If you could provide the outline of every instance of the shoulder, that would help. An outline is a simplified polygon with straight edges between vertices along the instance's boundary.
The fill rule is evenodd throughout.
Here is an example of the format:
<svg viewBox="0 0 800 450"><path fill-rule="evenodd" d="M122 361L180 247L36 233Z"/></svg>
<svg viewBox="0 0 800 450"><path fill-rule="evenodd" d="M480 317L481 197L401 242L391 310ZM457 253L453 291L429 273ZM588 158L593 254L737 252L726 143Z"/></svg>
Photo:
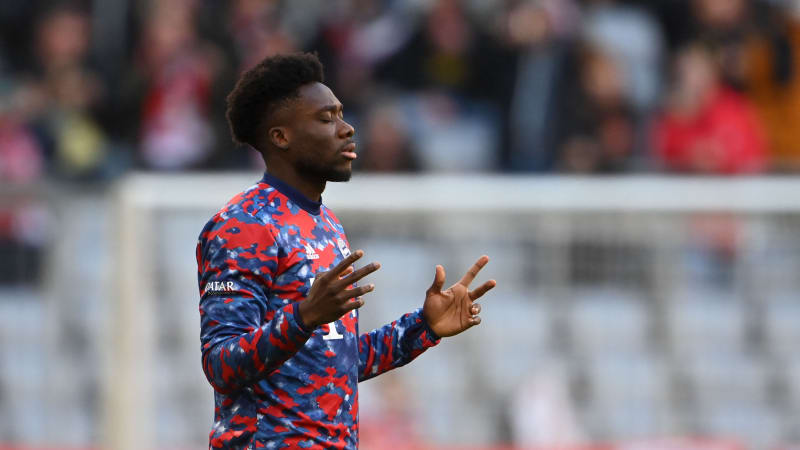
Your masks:
<svg viewBox="0 0 800 450"><path fill-rule="evenodd" d="M199 238L201 244L212 239L235 243L239 243L243 239L265 239L274 240L275 228L273 216L268 209L274 190L263 184L258 183L231 198L226 204L209 219L202 231Z"/></svg>
<svg viewBox="0 0 800 450"><path fill-rule="evenodd" d="M339 234L344 237L346 233L343 226L337 216L330 209L323 205L321 209L321 214L325 221Z"/></svg>
<svg viewBox="0 0 800 450"><path fill-rule="evenodd" d="M323 204L321 208L321 213L326 219L330 221L337 226L340 227L342 226L340 221L333 211Z"/></svg>
<svg viewBox="0 0 800 450"><path fill-rule="evenodd" d="M261 182L252 186L230 199L226 204L217 214L223 217L240 216L244 216L266 225L273 223L274 221L276 199L279 195L278 191L266 184Z"/></svg>

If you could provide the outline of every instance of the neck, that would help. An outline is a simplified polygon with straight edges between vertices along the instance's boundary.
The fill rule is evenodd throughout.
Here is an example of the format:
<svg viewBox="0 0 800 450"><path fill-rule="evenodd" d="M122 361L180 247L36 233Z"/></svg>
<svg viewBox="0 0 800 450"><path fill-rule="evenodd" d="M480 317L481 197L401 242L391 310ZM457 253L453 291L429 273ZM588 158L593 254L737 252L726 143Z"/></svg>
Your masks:
<svg viewBox="0 0 800 450"><path fill-rule="evenodd" d="M271 160L266 163L268 174L279 179L304 195L308 199L315 202L319 202L322 194L326 186L326 181L323 179L309 179L298 172L295 168L288 164L283 164L280 162Z"/></svg>

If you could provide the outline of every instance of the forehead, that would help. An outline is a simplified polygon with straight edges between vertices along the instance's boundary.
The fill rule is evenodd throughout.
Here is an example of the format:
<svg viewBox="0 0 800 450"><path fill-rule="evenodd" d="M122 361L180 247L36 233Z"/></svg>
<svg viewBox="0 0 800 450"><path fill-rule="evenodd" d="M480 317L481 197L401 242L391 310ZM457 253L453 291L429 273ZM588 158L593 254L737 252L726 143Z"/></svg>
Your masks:
<svg viewBox="0 0 800 450"><path fill-rule="evenodd" d="M336 106L341 105L337 97L333 93L329 87L321 83L315 82L303 86L299 89L299 93L297 105L299 109L313 112L328 106Z"/></svg>

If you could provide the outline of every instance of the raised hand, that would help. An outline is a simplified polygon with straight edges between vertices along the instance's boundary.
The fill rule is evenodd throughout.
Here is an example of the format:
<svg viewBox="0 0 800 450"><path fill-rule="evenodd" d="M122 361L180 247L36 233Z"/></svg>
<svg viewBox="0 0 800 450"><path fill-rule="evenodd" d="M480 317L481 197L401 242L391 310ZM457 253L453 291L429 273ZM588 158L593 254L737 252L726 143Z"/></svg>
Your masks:
<svg viewBox="0 0 800 450"><path fill-rule="evenodd" d="M479 324L481 320L478 315L481 310L480 304L473 302L497 285L495 280L489 280L470 292L469 286L479 272L489 262L489 256L483 255L476 262L458 282L446 290L442 291L445 281L445 270L441 265L437 265L435 277L433 283L426 293L426 297L423 308L423 315L431 328L439 337L446 337L458 334L475 325Z"/></svg>
<svg viewBox="0 0 800 450"><path fill-rule="evenodd" d="M304 324L308 328L315 328L323 324L335 321L352 310L363 306L364 302L360 297L374 289L373 283L347 290L347 287L380 268L380 263L373 262L357 270L353 271L352 264L363 256L363 250L357 250L344 259L331 270L318 275L314 282L306 299L300 303L299 308L300 315Z"/></svg>

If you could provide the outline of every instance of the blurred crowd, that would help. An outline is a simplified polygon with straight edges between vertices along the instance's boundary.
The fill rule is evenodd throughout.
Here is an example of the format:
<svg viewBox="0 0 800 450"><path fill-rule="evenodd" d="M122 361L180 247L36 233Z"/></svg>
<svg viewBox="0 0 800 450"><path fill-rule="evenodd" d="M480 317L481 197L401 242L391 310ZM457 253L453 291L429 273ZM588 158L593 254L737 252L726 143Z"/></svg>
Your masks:
<svg viewBox="0 0 800 450"><path fill-rule="evenodd" d="M110 180L129 170L175 171L252 169L262 163L255 152L234 147L224 118L225 98L240 74L269 54L304 50L317 52L326 67L326 81L344 104L346 117L357 129L359 170L383 172L434 171L554 173L608 173L651 172L727 174L796 172L800 165L800 77L800 0L256 0L106 0L102 1L3 0L0 11L0 181L26 183L49 177L83 182Z"/></svg>

